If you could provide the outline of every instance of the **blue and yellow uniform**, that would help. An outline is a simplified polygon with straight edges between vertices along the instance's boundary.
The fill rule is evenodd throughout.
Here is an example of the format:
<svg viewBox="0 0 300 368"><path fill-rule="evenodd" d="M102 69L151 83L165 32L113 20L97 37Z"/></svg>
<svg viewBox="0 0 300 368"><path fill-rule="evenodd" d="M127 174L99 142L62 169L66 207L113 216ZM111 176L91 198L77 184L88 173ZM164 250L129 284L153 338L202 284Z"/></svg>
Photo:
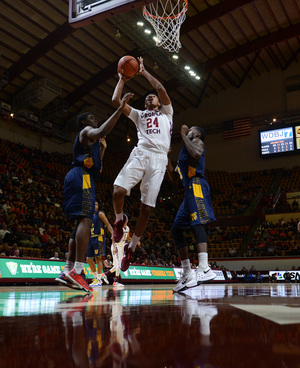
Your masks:
<svg viewBox="0 0 300 368"><path fill-rule="evenodd" d="M79 216L92 218L95 208L95 184L94 179L101 174L102 164L100 156L100 145L98 141L90 146L83 146L79 140L79 132L74 143L73 154L73 161L71 170L66 175L64 183L64 189L63 212L71 219Z"/></svg>
<svg viewBox="0 0 300 368"><path fill-rule="evenodd" d="M204 225L214 221L216 221L214 214L210 196L210 189L205 176L205 149L199 159L193 159L185 145L179 155L177 167L179 174L185 188L184 200L179 209L174 222L173 227L180 228L189 228L194 225Z"/></svg>
<svg viewBox="0 0 300 368"><path fill-rule="evenodd" d="M91 236L89 241L88 246L86 257L90 258L97 257L101 257L105 255L105 240L103 223L99 217L99 211L97 211L93 216L93 221L91 229Z"/></svg>

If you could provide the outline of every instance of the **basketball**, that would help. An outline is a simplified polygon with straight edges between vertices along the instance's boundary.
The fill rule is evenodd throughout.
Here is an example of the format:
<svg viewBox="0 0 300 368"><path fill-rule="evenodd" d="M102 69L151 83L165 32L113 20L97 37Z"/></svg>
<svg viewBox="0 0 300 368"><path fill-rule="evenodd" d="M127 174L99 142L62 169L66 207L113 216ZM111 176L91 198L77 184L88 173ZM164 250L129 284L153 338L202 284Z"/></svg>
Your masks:
<svg viewBox="0 0 300 368"><path fill-rule="evenodd" d="M118 72L124 76L131 77L136 74L139 70L139 63L137 59L132 56L126 55L121 58L118 63Z"/></svg>

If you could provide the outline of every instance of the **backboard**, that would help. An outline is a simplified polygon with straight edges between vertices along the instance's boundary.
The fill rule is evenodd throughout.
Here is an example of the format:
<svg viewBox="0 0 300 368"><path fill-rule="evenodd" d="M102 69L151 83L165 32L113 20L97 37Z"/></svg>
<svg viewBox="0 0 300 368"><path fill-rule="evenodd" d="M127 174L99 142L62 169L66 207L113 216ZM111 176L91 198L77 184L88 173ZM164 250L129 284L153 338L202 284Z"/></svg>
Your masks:
<svg viewBox="0 0 300 368"><path fill-rule="evenodd" d="M135 8L143 7L141 6L154 2L158 0L97 0L69 0L69 22L72 27L76 28L85 26L91 23L111 17L120 13L126 12Z"/></svg>

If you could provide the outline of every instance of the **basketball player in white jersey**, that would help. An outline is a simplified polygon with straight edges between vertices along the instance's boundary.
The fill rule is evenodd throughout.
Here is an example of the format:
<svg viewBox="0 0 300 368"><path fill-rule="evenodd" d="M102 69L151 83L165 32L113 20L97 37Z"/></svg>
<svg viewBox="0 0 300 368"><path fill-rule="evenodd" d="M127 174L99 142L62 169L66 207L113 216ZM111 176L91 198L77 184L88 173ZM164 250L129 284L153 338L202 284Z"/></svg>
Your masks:
<svg viewBox="0 0 300 368"><path fill-rule="evenodd" d="M113 266L110 270L103 274L102 273L103 278L107 277L111 274L115 272L115 276L113 284L114 287L122 287L123 289L124 285L120 282L120 267L121 261L123 257L124 251L124 246L126 242L130 242L131 238L130 239L129 233L130 229L127 225L127 215L126 217L126 221L123 226L123 235L119 243L118 241L117 243L113 241L112 248L113 262Z"/></svg>
<svg viewBox="0 0 300 368"><path fill-rule="evenodd" d="M168 160L167 156L170 145L173 123L173 110L170 99L164 86L144 68L143 58L139 57L140 67L139 74L146 78L156 91L158 95L150 93L145 100L145 111L138 110L128 105L124 109L123 113L135 123L137 130L138 141L137 146L132 151L127 161L117 177L114 183L113 201L116 218L114 226L114 233L113 237L115 242L120 242L123 233L122 229L127 217L123 212L125 196L130 194L131 189L140 182L141 198L141 204L140 211L133 236L129 245L125 244L124 251L124 256L121 262L121 270L125 271L128 269L132 255L148 223L152 208L156 206L156 201L165 172ZM116 107L120 106L123 88L126 80L130 79L119 74L119 79L112 98L113 103Z"/></svg>

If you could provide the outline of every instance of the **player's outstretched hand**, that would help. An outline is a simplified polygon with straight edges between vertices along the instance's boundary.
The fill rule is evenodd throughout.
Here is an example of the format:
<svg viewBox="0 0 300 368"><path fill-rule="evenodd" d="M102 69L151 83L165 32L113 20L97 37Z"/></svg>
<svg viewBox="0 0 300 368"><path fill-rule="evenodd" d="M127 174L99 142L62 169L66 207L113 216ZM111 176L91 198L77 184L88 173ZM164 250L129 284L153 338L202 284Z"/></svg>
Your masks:
<svg viewBox="0 0 300 368"><path fill-rule="evenodd" d="M123 96L123 97L121 101L120 109L123 110L125 109L126 105L129 101L134 95L133 93L129 92L127 93Z"/></svg>
<svg viewBox="0 0 300 368"><path fill-rule="evenodd" d="M189 134L188 133L189 129L187 125L182 125L181 128L181 136Z"/></svg>
<svg viewBox="0 0 300 368"><path fill-rule="evenodd" d="M143 62L143 58L141 57L136 58L138 59L140 66L139 70L137 74L142 75L145 71L144 63Z"/></svg>
<svg viewBox="0 0 300 368"><path fill-rule="evenodd" d="M119 79L121 79L125 81L125 82L128 81L134 77L132 76L126 76L120 73L118 73Z"/></svg>
<svg viewBox="0 0 300 368"><path fill-rule="evenodd" d="M104 137L99 139L99 144L100 142L101 149L106 149L107 147L106 136Z"/></svg>

